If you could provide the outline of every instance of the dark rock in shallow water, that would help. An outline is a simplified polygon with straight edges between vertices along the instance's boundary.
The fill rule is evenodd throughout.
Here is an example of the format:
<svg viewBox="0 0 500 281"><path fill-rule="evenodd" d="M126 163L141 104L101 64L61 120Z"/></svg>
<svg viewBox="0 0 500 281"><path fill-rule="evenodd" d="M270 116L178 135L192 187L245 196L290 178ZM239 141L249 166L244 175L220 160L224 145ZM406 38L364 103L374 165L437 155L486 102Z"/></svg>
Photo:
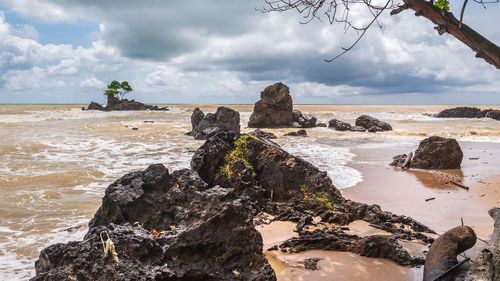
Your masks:
<svg viewBox="0 0 500 281"><path fill-rule="evenodd" d="M329 126L327 127L334 128L335 130L342 131L350 131L351 129L351 124L341 121L337 119L333 119L329 120Z"/></svg>
<svg viewBox="0 0 500 281"><path fill-rule="evenodd" d="M283 135L285 136L299 136L306 137L307 135L307 131L305 130L299 130L295 132L290 132Z"/></svg>
<svg viewBox="0 0 500 281"><path fill-rule="evenodd" d="M277 139L277 137L274 133L263 131L258 128L256 130L250 133L251 134L259 138L272 139Z"/></svg>
<svg viewBox="0 0 500 281"><path fill-rule="evenodd" d="M87 108L87 110L100 110L100 111L104 110L104 107L98 103L94 102L91 102Z"/></svg>
<svg viewBox="0 0 500 281"><path fill-rule="evenodd" d="M315 124L317 125L315 126L320 127L327 127L327 124L320 122L319 122Z"/></svg>
<svg viewBox="0 0 500 281"><path fill-rule="evenodd" d="M387 123L367 115L362 115L356 119L355 126L360 126L366 129L369 129L373 127L378 127L382 129L384 131L388 131L392 130L392 127Z"/></svg>
<svg viewBox="0 0 500 281"><path fill-rule="evenodd" d="M36 264L37 276L31 280L67 280L72 277L81 280L276 280L275 274L262 253L262 238L252 225L252 211L247 197L236 196L231 189L224 189L217 186L210 188L192 170L180 170L170 174L162 164L149 166L145 171L134 172L126 175L108 187L101 206L89 225L89 231L83 241L52 245L41 252L39 260ZM102 232L107 232L115 247L119 262L115 262L111 256L105 257L100 238ZM130 226L136 222L146 228Z"/></svg>
<svg viewBox="0 0 500 281"><path fill-rule="evenodd" d="M424 276L423 281L433 281L443 273L458 263L457 259L457 255L472 247L476 242L476 235L472 228L465 226L459 226L449 230L437 238L431 246L428 253L427 253L424 270ZM454 273L451 273L439 279L445 281L451 281L455 279Z"/></svg>
<svg viewBox="0 0 500 281"><path fill-rule="evenodd" d="M491 118L497 120L499 120L500 122L500 110L492 110L488 111L485 115L485 117Z"/></svg>
<svg viewBox="0 0 500 281"><path fill-rule="evenodd" d="M316 126L317 118L313 116L310 114L304 114L300 116L298 120L299 125L304 128L311 128Z"/></svg>
<svg viewBox="0 0 500 281"><path fill-rule="evenodd" d="M478 108L472 107L457 107L455 108L447 109L440 112L436 115L436 117L441 118L477 118L484 117L481 112L482 111Z"/></svg>
<svg viewBox="0 0 500 281"><path fill-rule="evenodd" d="M215 114L208 113L198 122L197 122L203 113L203 112L195 110L192 115L192 124L196 123L197 123L190 134L193 137L198 140L202 140L207 139L217 133L224 131L229 131L240 132L240 117L239 112L229 108L225 107L218 107ZM193 122L194 117L194 123Z"/></svg>
<svg viewBox="0 0 500 281"><path fill-rule="evenodd" d="M304 268L310 270L316 270L320 269L317 264L323 258L310 258L306 260L304 264Z"/></svg>
<svg viewBox="0 0 500 281"><path fill-rule="evenodd" d="M415 151L415 155L410 165L412 168L431 169L455 169L460 168L461 162L463 158L463 154L459 145L455 139L438 137L439 136L432 136L420 142L418 149Z"/></svg>
<svg viewBox="0 0 500 281"><path fill-rule="evenodd" d="M255 128L264 128L286 126L290 126L292 123L292 112L293 108L292 99L289 93L289 89L285 84L277 83L267 87L262 91L260 96L261 98L256 104L255 102L254 110L249 120L248 127Z"/></svg>
<svg viewBox="0 0 500 281"><path fill-rule="evenodd" d="M368 131L363 127L359 126L352 126L351 129L351 131L356 132L364 132Z"/></svg>

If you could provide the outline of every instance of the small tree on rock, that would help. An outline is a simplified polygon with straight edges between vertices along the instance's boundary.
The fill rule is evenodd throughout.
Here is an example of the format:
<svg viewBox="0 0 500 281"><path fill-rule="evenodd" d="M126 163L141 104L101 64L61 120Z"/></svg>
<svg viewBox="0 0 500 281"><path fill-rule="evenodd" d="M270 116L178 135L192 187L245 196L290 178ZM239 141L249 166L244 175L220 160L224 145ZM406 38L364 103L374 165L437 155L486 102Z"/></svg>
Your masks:
<svg viewBox="0 0 500 281"><path fill-rule="evenodd" d="M127 81L119 82L115 80L114 80L106 87L109 88L105 91L104 95L110 95L114 96L118 95L120 99L123 99L124 95L134 90L132 88Z"/></svg>

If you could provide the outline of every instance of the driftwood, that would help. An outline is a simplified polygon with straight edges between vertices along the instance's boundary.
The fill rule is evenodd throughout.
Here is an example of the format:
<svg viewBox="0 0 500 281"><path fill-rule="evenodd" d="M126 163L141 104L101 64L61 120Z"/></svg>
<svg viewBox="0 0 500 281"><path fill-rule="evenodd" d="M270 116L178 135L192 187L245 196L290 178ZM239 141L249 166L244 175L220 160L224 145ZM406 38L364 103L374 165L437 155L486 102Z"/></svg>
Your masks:
<svg viewBox="0 0 500 281"><path fill-rule="evenodd" d="M426 202L429 201L436 199L434 198L436 197L433 197L425 199Z"/></svg>
<svg viewBox="0 0 500 281"><path fill-rule="evenodd" d="M403 164L401 168L404 170L409 169L410 167L411 162L413 155L413 154L411 151L406 158L404 163Z"/></svg>
<svg viewBox="0 0 500 281"><path fill-rule="evenodd" d="M455 182L453 181L451 181L449 182L455 185L464 189L469 190L469 187L466 186Z"/></svg>

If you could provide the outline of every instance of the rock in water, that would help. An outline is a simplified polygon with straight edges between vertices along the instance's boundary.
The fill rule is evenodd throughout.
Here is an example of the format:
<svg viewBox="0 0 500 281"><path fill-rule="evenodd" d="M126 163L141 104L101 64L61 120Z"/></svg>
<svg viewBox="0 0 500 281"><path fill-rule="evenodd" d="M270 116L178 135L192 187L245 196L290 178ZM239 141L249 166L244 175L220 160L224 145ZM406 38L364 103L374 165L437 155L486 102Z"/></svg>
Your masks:
<svg viewBox="0 0 500 281"><path fill-rule="evenodd" d="M500 208L494 208L489 210L489 214L494 220L494 227L493 234L491 238L488 246L483 250L475 261L471 269L467 274L465 280L468 281L495 281L500 279Z"/></svg>
<svg viewBox="0 0 500 281"><path fill-rule="evenodd" d="M277 139L277 137L274 133L270 132L263 131L258 128L257 129L250 133L251 134L259 138L272 139Z"/></svg>
<svg viewBox="0 0 500 281"><path fill-rule="evenodd" d="M378 130L376 127L380 128L383 131L388 131L392 130L392 127L387 123L367 115L362 115L357 118L355 124L356 126L360 126L368 130L372 128L372 131L376 131Z"/></svg>
<svg viewBox="0 0 500 281"><path fill-rule="evenodd" d="M485 117L488 117L493 119L498 120L500 121L500 110L490 110L490 111L486 113Z"/></svg>
<svg viewBox="0 0 500 281"><path fill-rule="evenodd" d="M411 168L432 169L455 169L460 168L461 162L463 158L463 153L458 143L455 139L439 137L440 136L432 136L420 142L419 146L415 153L414 157L411 163Z"/></svg>
<svg viewBox="0 0 500 281"><path fill-rule="evenodd" d="M98 103L94 102L91 102L88 107L87 110L102 110L100 111L104 110L104 107Z"/></svg>
<svg viewBox="0 0 500 281"><path fill-rule="evenodd" d="M299 136L306 137L307 135L307 131L303 129L301 130L297 130L299 131L286 133L285 132L284 136Z"/></svg>
<svg viewBox="0 0 500 281"><path fill-rule="evenodd" d="M330 121L329 119L329 123L328 127L333 128L338 131L350 131L351 129L351 124L341 121L337 119L331 119Z"/></svg>
<svg viewBox="0 0 500 281"><path fill-rule="evenodd" d="M208 113L199 121L190 134L193 137L198 140L202 140L207 139L212 136L219 132L224 131L229 131L240 132L240 117L239 112L229 108L225 107L218 107L215 114ZM197 111L196 112L196 108L192 116L192 125L193 123L193 117L195 118L194 123L200 118L202 113L201 110Z"/></svg>
<svg viewBox="0 0 500 281"><path fill-rule="evenodd" d="M436 115L436 117L441 118L478 118L483 117L479 108L469 107L457 107L455 108L447 109L440 112Z"/></svg>
<svg viewBox="0 0 500 281"><path fill-rule="evenodd" d="M197 126L203 119L205 116L205 115L201 109L197 107L196 107L193 112L191 116L191 122L193 131Z"/></svg>
<svg viewBox="0 0 500 281"><path fill-rule="evenodd" d="M449 230L437 238L431 246L427 255L424 268L424 276L423 281L432 281L434 280L443 273L458 263L457 259L457 255L472 247L476 242L476 235L472 228L465 226L459 226ZM438 280L449 281L454 280L454 275L451 273Z"/></svg>
<svg viewBox="0 0 500 281"><path fill-rule="evenodd" d="M248 127L255 128L277 127L284 126L290 126L292 123L292 112L293 108L292 99L290 95L288 86L282 83L277 83L267 87L262 91L260 96L261 98L256 104L255 102L254 110L249 120Z"/></svg>
<svg viewBox="0 0 500 281"><path fill-rule="evenodd" d="M89 225L89 230L83 241L75 241L64 244L55 244L43 250L35 266L37 275L30 280L204 280L276 280L275 274L262 253L262 238L253 226L251 205L246 196L236 196L232 190L216 186L209 188L195 172L186 169L170 173L162 164L155 164L142 171L134 172L126 175L109 186L106 190L102 204ZM114 245L119 261L115 262L111 256L105 257L99 234L107 232Z"/></svg>

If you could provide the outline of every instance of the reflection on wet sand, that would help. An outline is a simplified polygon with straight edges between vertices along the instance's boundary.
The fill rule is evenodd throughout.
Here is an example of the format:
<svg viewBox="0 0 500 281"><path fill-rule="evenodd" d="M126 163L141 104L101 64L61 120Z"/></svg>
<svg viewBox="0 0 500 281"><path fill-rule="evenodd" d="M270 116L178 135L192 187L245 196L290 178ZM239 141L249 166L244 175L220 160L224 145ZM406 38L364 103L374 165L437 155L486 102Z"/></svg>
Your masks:
<svg viewBox="0 0 500 281"><path fill-rule="evenodd" d="M453 181L457 183L462 183L464 180L464 174L461 169L447 170L429 170L413 169L409 169L404 171L413 175L417 178L416 179L426 187L434 189L447 190L455 190L459 189L459 187L449 182Z"/></svg>

